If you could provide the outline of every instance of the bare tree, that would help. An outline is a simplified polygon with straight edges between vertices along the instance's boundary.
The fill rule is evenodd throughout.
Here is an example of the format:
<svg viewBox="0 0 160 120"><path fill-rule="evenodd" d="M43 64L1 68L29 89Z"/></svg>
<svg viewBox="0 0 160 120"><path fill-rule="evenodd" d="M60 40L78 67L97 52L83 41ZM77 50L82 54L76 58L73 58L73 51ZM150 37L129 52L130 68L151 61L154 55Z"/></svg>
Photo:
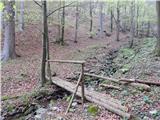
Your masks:
<svg viewBox="0 0 160 120"><path fill-rule="evenodd" d="M43 2L42 0L42 5L43 17L42 22L43 20L43 35L42 46L43 44L42 56L41 71L41 86L45 86L44 85L46 81L46 77L45 79L46 75L46 70L45 72L46 67L46 63L47 49L46 50L47 44L46 44L48 37L47 30L48 32L47 28L48 30L47 26L48 28L47 21L47 5L45 0Z"/></svg>
<svg viewBox="0 0 160 120"><path fill-rule="evenodd" d="M2 56L2 60L5 61L6 61L11 58L12 59L16 57L15 46L15 8L14 10L15 1L6 1L5 0L6 4L4 12L4 20L5 28L4 39L4 43Z"/></svg>
<svg viewBox="0 0 160 120"><path fill-rule="evenodd" d="M160 56L160 1L156 1L157 15L158 20L157 18L158 22L157 20L158 24L158 32L157 30L158 33L157 42L155 50L156 48L156 52L157 56Z"/></svg>

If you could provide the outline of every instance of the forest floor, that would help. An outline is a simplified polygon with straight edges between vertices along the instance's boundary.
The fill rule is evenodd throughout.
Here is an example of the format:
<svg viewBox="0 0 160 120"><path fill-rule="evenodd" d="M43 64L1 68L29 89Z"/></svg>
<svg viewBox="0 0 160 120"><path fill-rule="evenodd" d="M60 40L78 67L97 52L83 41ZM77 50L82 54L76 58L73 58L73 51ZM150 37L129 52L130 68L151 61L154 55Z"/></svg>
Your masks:
<svg viewBox="0 0 160 120"><path fill-rule="evenodd" d="M50 45L50 59L87 60L85 70L87 72L109 76L119 77L120 76L131 78L137 78L153 80L160 80L160 64L160 59L152 56L150 51L153 47L153 42L147 42L150 40L140 42L142 46L137 45L139 41L135 41L134 49L128 49L127 47L129 39L127 34L120 33L120 42L115 40L115 32L109 37L104 36L102 38L96 35L91 39L89 38L85 27L81 28L78 37L78 43L73 42L74 37L73 32L75 30L70 28L65 30L65 45L61 46L55 43L56 31L55 27L49 27ZM41 46L42 48L41 40L42 36L39 30L40 26L34 24L32 25L27 25L24 32L16 32L16 52L20 57L2 64L1 78L2 82L2 98L7 98L7 96L13 96L22 95L31 92L37 88L40 77L40 69L42 52ZM121 86L123 89L122 91L112 90L99 90L103 93L108 94L115 98L119 99L122 103L128 107L130 112L132 112L138 116L143 119L149 120L160 119L160 97L157 95L160 94L160 88L155 86L151 86L151 92L147 92L142 90L138 90L134 88ZM81 111L80 105L76 105L77 108L68 115L71 119L76 120L82 119L91 120L95 119L102 120L116 120L121 118L99 106L99 111L95 116L82 112ZM74 80L75 76L74 72L78 71L79 69L78 65L62 64L53 63L51 66L52 73L55 72L58 77L71 81ZM62 115L67 105L67 101L63 99L55 102L53 107L63 108L62 111L57 110L56 114ZM94 89L98 86L95 79L86 77L88 86ZM150 114L152 110L156 111L153 116ZM88 103L88 105L92 103Z"/></svg>

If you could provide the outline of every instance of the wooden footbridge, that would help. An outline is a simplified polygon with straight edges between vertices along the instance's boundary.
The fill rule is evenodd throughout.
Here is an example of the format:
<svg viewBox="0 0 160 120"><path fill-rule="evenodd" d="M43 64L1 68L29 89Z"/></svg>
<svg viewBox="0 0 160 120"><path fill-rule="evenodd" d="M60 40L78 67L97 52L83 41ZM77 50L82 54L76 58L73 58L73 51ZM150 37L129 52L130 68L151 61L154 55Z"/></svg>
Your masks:
<svg viewBox="0 0 160 120"><path fill-rule="evenodd" d="M116 99L111 97L108 95L104 94L91 90L88 89L84 87L84 75L87 75L84 72L85 61L81 61L63 60L48 60L48 62L52 62L65 63L77 64L81 65L81 71L78 79L77 84L72 83L65 80L63 80L57 77L52 77L52 82L56 85L63 88L72 93L73 93L67 109L66 111L66 115L67 114L70 108L72 103L75 96L76 95L82 98L82 107L83 105L86 99L87 100L93 102L99 105L104 107L110 111L123 117L129 119L131 118L131 114L129 113L128 112L128 108L120 104L122 103ZM49 77L45 77L48 79L49 79Z"/></svg>

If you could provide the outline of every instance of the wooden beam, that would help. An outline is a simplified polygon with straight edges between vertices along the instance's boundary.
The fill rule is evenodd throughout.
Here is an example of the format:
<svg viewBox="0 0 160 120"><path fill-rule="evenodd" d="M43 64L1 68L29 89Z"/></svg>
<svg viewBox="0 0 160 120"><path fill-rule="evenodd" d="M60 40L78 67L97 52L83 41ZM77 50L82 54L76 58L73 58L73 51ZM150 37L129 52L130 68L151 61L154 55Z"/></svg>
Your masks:
<svg viewBox="0 0 160 120"><path fill-rule="evenodd" d="M79 77L78 82L77 82L75 90L70 101L65 114L67 114L72 104L73 100L75 96L79 86L82 78L82 72Z"/></svg>
<svg viewBox="0 0 160 120"><path fill-rule="evenodd" d="M55 62L62 63L66 63L79 64L84 64L85 62L86 61L82 61L70 60L48 60L48 62Z"/></svg>

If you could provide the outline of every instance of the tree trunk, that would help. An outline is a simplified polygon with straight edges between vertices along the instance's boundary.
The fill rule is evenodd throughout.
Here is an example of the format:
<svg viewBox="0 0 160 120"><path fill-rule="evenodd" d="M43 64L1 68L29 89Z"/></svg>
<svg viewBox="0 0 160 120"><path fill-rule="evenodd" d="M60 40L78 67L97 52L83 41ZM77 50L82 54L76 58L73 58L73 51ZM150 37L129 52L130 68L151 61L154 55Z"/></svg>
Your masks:
<svg viewBox="0 0 160 120"><path fill-rule="evenodd" d="M20 31L23 31L24 29L24 0L21 0L20 3L20 15L19 20L20 22L19 27Z"/></svg>
<svg viewBox="0 0 160 120"><path fill-rule="evenodd" d="M15 46L15 17L14 19L15 15L15 8L14 10L15 1L6 1L6 6L4 11L5 15L4 18L5 16L5 27L4 40L4 44L2 56L2 60L5 61L9 60L10 58L12 59L16 57Z"/></svg>
<svg viewBox="0 0 160 120"><path fill-rule="evenodd" d="M157 29L158 34L156 48L156 52L157 56L160 56L160 1L156 1L157 15L158 20L157 18L158 22L157 20L158 24L158 31Z"/></svg>
<svg viewBox="0 0 160 120"><path fill-rule="evenodd" d="M61 14L61 10L58 10L58 31L57 40L56 40L59 44L61 37L61 22L60 18ZM60 0L58 4L59 9L61 6L61 0Z"/></svg>
<svg viewBox="0 0 160 120"><path fill-rule="evenodd" d="M148 24L147 33L147 37L151 36L150 35L150 21L148 19Z"/></svg>
<svg viewBox="0 0 160 120"><path fill-rule="evenodd" d="M133 0L131 3L131 24L130 37L130 48L134 47L133 46L134 36L135 29L134 31L135 26L134 22L135 23L134 17L135 15L134 16L135 10L134 12L135 8L134 10L135 7L134 6L135 4Z"/></svg>
<svg viewBox="0 0 160 120"><path fill-rule="evenodd" d="M76 11L76 15L75 28L75 35L74 42L77 43L77 37L78 29L78 25L79 13L78 6L79 2L77 0Z"/></svg>
<svg viewBox="0 0 160 120"><path fill-rule="evenodd" d="M90 0L90 35L91 33L90 38L92 38L92 33L93 21L92 8L93 10L92 5L92 0Z"/></svg>
<svg viewBox="0 0 160 120"><path fill-rule="evenodd" d="M124 9L125 17L123 25L124 23L124 32L126 32L126 20L127 14L126 10L127 8L126 3Z"/></svg>
<svg viewBox="0 0 160 120"><path fill-rule="evenodd" d="M44 85L46 81L45 77L46 75L45 68L46 70L46 58L47 52L46 54L47 50L47 45L46 47L47 43L46 45L47 41L47 8L46 1L44 1L46 0L42 1L42 5L43 15L43 39L42 43L43 47L42 52L42 56L41 71L41 86L45 86Z"/></svg>
<svg viewBox="0 0 160 120"><path fill-rule="evenodd" d="M2 36L3 24L3 9L0 9L0 37L2 40ZM1 2L0 4L3 6L5 5Z"/></svg>
<svg viewBox="0 0 160 120"><path fill-rule="evenodd" d="M116 30L116 40L119 41L119 37L120 27L119 23L120 25L120 13L119 4L119 0L117 3L117 17Z"/></svg>
<svg viewBox="0 0 160 120"><path fill-rule="evenodd" d="M62 10L62 16L61 21L62 25L61 34L62 32L61 36L61 39L60 44L63 45L64 45L64 33L65 19L65 7L63 7ZM65 6L65 1L62 1L62 6Z"/></svg>
<svg viewBox="0 0 160 120"><path fill-rule="evenodd" d="M137 13L136 20L137 18L136 23L136 36L140 35L139 34L139 6L137 2L137 12L136 10Z"/></svg>
<svg viewBox="0 0 160 120"><path fill-rule="evenodd" d="M111 13L110 18L110 29L112 33L113 31L113 8L111 8L111 10L110 15Z"/></svg>
<svg viewBox="0 0 160 120"><path fill-rule="evenodd" d="M99 31L101 38L103 34L103 2L100 2L99 5Z"/></svg>

